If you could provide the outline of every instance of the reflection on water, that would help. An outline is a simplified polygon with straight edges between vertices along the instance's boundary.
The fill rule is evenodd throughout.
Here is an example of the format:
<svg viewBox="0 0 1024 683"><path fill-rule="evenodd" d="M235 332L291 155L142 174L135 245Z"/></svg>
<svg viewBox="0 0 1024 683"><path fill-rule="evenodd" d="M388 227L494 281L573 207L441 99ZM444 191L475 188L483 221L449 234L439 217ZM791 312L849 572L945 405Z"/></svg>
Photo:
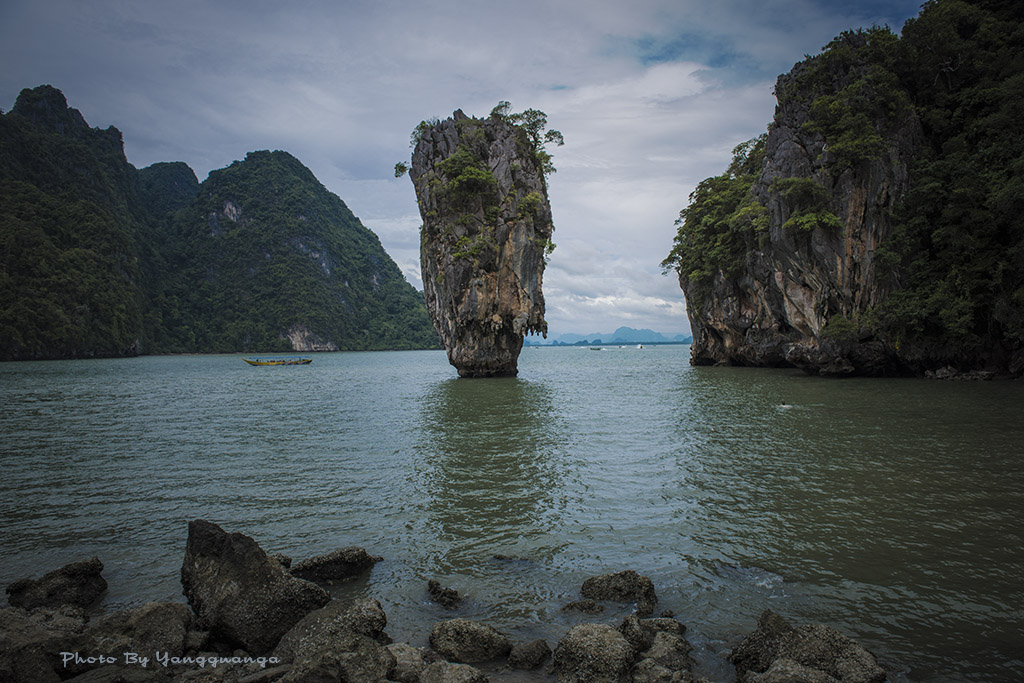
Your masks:
<svg viewBox="0 0 1024 683"><path fill-rule="evenodd" d="M550 391L541 384L513 378L463 380L450 379L437 383L425 394L420 411L419 467L414 473L428 499L426 506L429 527L439 543L449 549L445 559L448 571L471 571L496 553L510 555L532 546L529 542L551 531L558 522L552 514L562 474L559 470L560 426L553 416Z"/></svg>
<svg viewBox="0 0 1024 683"><path fill-rule="evenodd" d="M252 536L267 549L300 559L354 543L384 557L367 580L331 588L336 596L369 595L383 602L392 636L424 646L432 621L454 615L428 601L425 582L434 577L470 597L455 615L484 620L518 638L545 637L552 645L577 618L559 611L589 575L632 568L653 578L661 609L672 609L687 624L704 676L728 680L723 654L753 628L760 610L771 608L794 620L832 623L920 681L1012 680L1024 677L1020 638L1024 599L1024 459L1024 382L949 383L908 380L821 380L797 372L687 366L686 346L642 349L528 349L520 356L520 378L456 380L442 352L322 354L309 366L251 369L234 356L0 364L0 535L5 553L0 585L98 554L110 585L107 607L154 599L182 599L178 577L188 519L203 517ZM631 609L612 605L597 620L613 623Z"/></svg>

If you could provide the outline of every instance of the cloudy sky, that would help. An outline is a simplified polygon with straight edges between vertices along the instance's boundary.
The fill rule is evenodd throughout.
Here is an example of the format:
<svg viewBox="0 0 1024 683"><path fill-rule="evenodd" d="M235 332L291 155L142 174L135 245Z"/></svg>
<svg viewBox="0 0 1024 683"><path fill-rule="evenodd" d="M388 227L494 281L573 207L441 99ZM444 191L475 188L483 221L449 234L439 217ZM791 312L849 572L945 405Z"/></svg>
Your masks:
<svg viewBox="0 0 1024 683"><path fill-rule="evenodd" d="M886 24L896 31L919 10L920 0L468 0L319 0L288 2L257 0L0 0L0 108L10 109L21 89L47 83L60 89L92 126L121 129L129 162L140 168L159 161L186 161L201 179L256 149L283 149L298 157L374 231L413 284L419 289L418 238L419 219L411 180L393 178L394 163L410 158L409 134L421 119L449 116L456 108L483 118L499 100L510 100L515 111L533 107L547 112L550 127L562 131L566 145L552 149L557 170L549 182L557 245L544 276L550 334L608 332L622 325L674 334L689 332L683 299L674 277L662 275L659 264L671 248L678 213L699 180L725 171L734 145L763 133L773 114L772 87L778 75L846 29Z"/></svg>

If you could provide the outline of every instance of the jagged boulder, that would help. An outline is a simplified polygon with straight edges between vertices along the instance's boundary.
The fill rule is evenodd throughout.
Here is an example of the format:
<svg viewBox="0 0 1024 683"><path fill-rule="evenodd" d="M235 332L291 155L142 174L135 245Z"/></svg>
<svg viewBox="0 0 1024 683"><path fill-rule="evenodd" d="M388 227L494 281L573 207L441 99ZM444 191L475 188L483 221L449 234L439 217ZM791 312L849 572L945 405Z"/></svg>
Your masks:
<svg viewBox="0 0 1024 683"><path fill-rule="evenodd" d="M637 613L641 616L647 616L651 614L656 603L657 599L653 583L648 577L643 576L632 570L628 570L617 573L591 577L585 580L581 590L582 597L597 600L606 600L620 602L635 602L637 606Z"/></svg>
<svg viewBox="0 0 1024 683"><path fill-rule="evenodd" d="M38 608L30 612L22 608L12 607L0 609L0 681L43 683L56 683L62 679L57 672L64 671L58 653L70 650L85 628L86 618L81 608L63 606L59 608Z"/></svg>
<svg viewBox="0 0 1024 683"><path fill-rule="evenodd" d="M42 607L58 608L65 605L87 608L99 598L107 588L107 583L101 574L104 567L102 563L96 556L88 560L71 563L48 573L38 580L28 579L21 579L7 586L6 591L10 605L27 609Z"/></svg>
<svg viewBox="0 0 1024 683"><path fill-rule="evenodd" d="M366 598L348 605L336 600L306 615L282 637L273 654L282 662L292 664L292 668L282 680L300 682L323 680L363 680L370 681L385 680L396 665L396 658L384 644L390 640L383 631L388 620L378 600Z"/></svg>
<svg viewBox="0 0 1024 683"><path fill-rule="evenodd" d="M452 364L465 377L517 375L517 361L526 333L547 333L541 282L553 228L542 162L527 132L497 113L484 120L468 117L459 109L452 118L419 128L410 174L415 187L423 225L421 232L421 261L425 300L432 320Z"/></svg>
<svg viewBox="0 0 1024 683"><path fill-rule="evenodd" d="M439 654L449 661L465 663L484 662L508 655L513 646L509 638L488 625L460 618L434 623L429 638L430 646Z"/></svg>
<svg viewBox="0 0 1024 683"><path fill-rule="evenodd" d="M554 651L554 667L559 683L619 683L627 676L632 665L636 651L621 633L612 626L604 624L581 624L571 628L559 642Z"/></svg>
<svg viewBox="0 0 1024 683"><path fill-rule="evenodd" d="M426 668L431 664L441 661L439 656L430 650L413 646L405 643L397 643L386 646L388 650L395 659L395 665L389 675L389 679L397 683L421 683L421 676Z"/></svg>
<svg viewBox="0 0 1024 683"><path fill-rule="evenodd" d="M794 627L776 613L766 609L759 618L758 627L734 649L729 658L736 668L738 681L764 681L785 680L783 672L796 666L815 670L844 683L885 683L886 673L873 655L853 640L830 627L818 624ZM819 676L802 672L802 676L809 682Z"/></svg>
<svg viewBox="0 0 1024 683"><path fill-rule="evenodd" d="M529 641L515 644L509 653L508 660L509 667L515 669L534 669L538 667L551 656L552 652L546 641L542 639L536 639Z"/></svg>
<svg viewBox="0 0 1024 683"><path fill-rule="evenodd" d="M489 679L485 674L474 667L464 664L442 661L433 663L426 667L420 676L419 683L488 683Z"/></svg>
<svg viewBox="0 0 1024 683"><path fill-rule="evenodd" d="M289 568L292 575L304 579L319 582L323 581L342 580L357 578L372 569L375 563L383 558L373 556L362 547L350 546L326 554L304 560Z"/></svg>
<svg viewBox="0 0 1024 683"><path fill-rule="evenodd" d="M181 578L185 596L198 618L199 627L210 630L213 637L257 654L271 650L284 634L308 613L325 605L330 599L327 593L313 583L291 576L278 561L271 559L253 539L241 533L227 533L217 525L204 520L190 521L185 556L181 571Z"/></svg>

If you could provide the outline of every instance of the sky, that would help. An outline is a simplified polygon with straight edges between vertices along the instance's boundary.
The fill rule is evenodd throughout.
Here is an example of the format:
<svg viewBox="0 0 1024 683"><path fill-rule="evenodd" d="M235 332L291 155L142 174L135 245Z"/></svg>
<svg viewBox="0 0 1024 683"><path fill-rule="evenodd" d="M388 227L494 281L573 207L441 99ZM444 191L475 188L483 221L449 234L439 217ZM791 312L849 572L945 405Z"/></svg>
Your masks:
<svg viewBox="0 0 1024 683"><path fill-rule="evenodd" d="M557 171L548 179L557 246L545 270L543 286L550 334L609 332L623 325L671 334L690 333L682 293L674 274L663 275L660 264L672 247L678 215L697 182L725 171L735 146L764 132L774 113L775 78L849 28L887 25L896 32L921 9L919 0L503 0L318 0L289 2L257 0L0 0L0 109L10 110L22 88L48 84L60 89L93 127L116 126L123 134L128 161L139 168L161 161L185 161L200 179L257 149L286 150L298 158L379 237L414 287L422 289L419 262L419 215L410 178L394 178L394 164L410 159L409 134L422 119L449 117L455 109L484 118L499 101L510 100L513 110L540 109L564 136L565 146L550 148Z"/></svg>

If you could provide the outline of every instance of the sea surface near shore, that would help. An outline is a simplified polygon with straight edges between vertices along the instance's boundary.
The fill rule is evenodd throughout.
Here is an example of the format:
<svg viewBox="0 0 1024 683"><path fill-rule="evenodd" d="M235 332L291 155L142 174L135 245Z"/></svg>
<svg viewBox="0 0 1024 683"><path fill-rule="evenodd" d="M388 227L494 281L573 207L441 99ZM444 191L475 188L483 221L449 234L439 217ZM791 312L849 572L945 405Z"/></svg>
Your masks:
<svg viewBox="0 0 1024 683"><path fill-rule="evenodd" d="M249 367L234 355L0 364L0 537L5 555L0 582L38 575L74 560L100 556L110 586L102 610L153 600L182 600L179 577L188 520L202 517L255 538L265 549L300 559L357 544L384 558L365 580L332 587L335 596L369 595L381 601L394 639L424 646L432 622L457 615L484 621L520 639L543 637L553 645L580 616L561 612L588 576L631 568L654 580L661 610L670 608L688 627L700 673L721 681L730 675L723 655L751 630L765 607L798 622L825 622L854 637L888 664L924 681L1010 680L1024 676L1018 629L1024 621L1024 542L1023 383L814 378L796 371L689 367L687 346L523 349L517 379L459 380L441 352L319 353L309 366ZM425 589L430 578L470 596L454 614L432 603ZM630 609L609 610L586 620L616 622Z"/></svg>

